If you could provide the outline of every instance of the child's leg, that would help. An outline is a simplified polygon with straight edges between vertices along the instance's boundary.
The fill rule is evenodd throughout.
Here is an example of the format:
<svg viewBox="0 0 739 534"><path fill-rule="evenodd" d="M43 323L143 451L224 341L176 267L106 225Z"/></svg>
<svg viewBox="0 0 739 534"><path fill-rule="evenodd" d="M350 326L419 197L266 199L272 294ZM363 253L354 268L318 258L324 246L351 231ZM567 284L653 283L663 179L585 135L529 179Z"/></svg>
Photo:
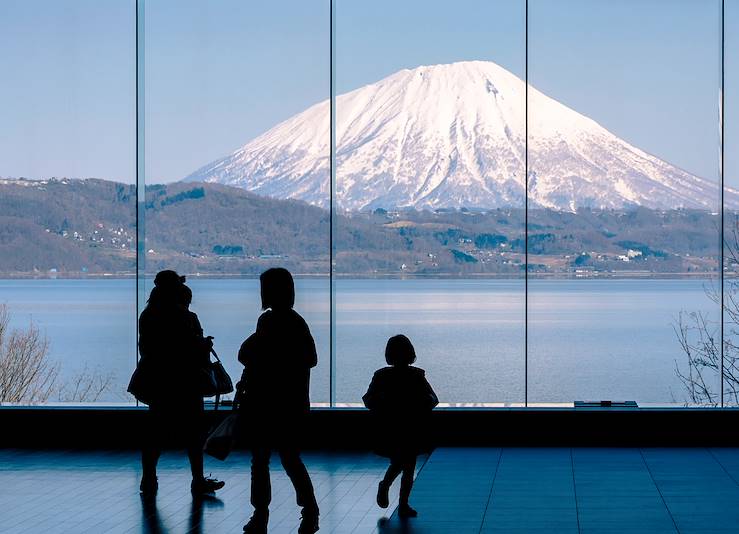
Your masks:
<svg viewBox="0 0 739 534"><path fill-rule="evenodd" d="M377 503L381 508L387 508L389 505L389 491L390 487L394 481L403 470L403 463L401 458L391 458L389 466L382 481L381 480L378 486Z"/></svg>
<svg viewBox="0 0 739 534"><path fill-rule="evenodd" d="M398 458L390 458L390 464L385 474L384 478L382 482L389 487L400 474L403 470L403 461Z"/></svg>
<svg viewBox="0 0 739 534"><path fill-rule="evenodd" d="M403 459L403 463L401 464L402 472L399 500L401 506L407 506L410 494L412 489L416 463L416 456L412 456Z"/></svg>

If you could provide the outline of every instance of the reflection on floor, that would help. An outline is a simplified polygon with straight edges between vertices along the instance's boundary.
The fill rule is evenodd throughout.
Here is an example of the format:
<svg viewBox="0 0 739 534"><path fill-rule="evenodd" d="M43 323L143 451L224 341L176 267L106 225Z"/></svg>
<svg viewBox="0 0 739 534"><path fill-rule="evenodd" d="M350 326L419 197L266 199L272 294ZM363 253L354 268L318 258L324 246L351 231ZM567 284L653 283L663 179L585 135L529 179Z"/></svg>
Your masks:
<svg viewBox="0 0 739 534"><path fill-rule="evenodd" d="M600 534L659 533L701 534L739 532L739 449L700 449L506 448L502 449L441 449L436 451L422 469L417 479L413 502L420 516L404 525L394 516L380 532L449 533L596 533Z"/></svg>
<svg viewBox="0 0 739 534"><path fill-rule="evenodd" d="M234 454L224 463L206 459L206 471L228 483L218 494L218 499L194 502L189 491L190 476L186 456L182 453L165 453L160 462L158 496L152 505L140 498L138 488L140 474L139 457L136 452L81 452L0 450L0 533L95 533L240 533L250 514L249 493L248 454ZM375 505L377 485L387 466L385 460L368 453L325 453L307 452L304 457L315 486L321 509L321 532L375 532L380 518L390 515L396 504L394 499L389 510L381 510ZM273 497L270 519L270 532L289 533L297 531L299 512L292 488L276 456L272 460L273 474L272 479ZM397 488L390 496L397 498Z"/></svg>
<svg viewBox="0 0 739 534"><path fill-rule="evenodd" d="M404 522L375 506L376 485L386 466L384 460L362 453L306 453L306 461L315 482L322 510L321 532L348 533L524 533L720 533L739 532L739 449L490 448L486 449L438 449L419 471L412 499L420 517ZM202 533L239 532L249 515L248 455L239 454L222 464L212 460L208 466L228 483L217 500L194 504L189 494L187 464L183 454L165 454L160 471L160 491L155 505L143 506L137 491L139 471L137 454L129 452L57 452L0 450L0 532L183 532ZM275 466L270 532L296 532L298 511L289 482L279 468Z"/></svg>

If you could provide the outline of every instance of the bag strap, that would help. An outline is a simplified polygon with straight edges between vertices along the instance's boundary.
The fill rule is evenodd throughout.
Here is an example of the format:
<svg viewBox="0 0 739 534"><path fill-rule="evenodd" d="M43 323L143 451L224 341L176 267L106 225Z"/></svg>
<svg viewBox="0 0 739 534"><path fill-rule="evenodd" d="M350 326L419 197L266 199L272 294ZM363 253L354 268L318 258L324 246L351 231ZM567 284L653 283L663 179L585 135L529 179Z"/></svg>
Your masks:
<svg viewBox="0 0 739 534"><path fill-rule="evenodd" d="M215 403L214 410L218 410L220 402L220 393L217 393L215 397ZM217 354L215 350L211 348L210 352L216 359L219 363L221 363L220 359Z"/></svg>

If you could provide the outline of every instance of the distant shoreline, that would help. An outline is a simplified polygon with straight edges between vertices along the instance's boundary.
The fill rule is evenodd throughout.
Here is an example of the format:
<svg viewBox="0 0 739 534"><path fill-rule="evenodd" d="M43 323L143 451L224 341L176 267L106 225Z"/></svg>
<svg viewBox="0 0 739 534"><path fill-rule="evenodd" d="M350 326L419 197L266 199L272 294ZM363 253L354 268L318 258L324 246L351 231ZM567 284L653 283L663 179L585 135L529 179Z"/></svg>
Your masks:
<svg viewBox="0 0 739 534"><path fill-rule="evenodd" d="M620 273L609 272L587 273L529 273L529 280L600 280L607 279L630 280L650 280L718 279L719 272L661 273L641 273L632 271ZM474 280L525 280L524 274L513 276L509 273L493 274L489 273L441 274L412 274L378 273L369 275L365 273L334 273L333 278L347 280ZM97 273L93 274L67 273L58 273L53 275L32 273L0 273L0 281L31 280L137 280L136 273ZM188 278L197 279L231 280L236 279L259 279L259 274L188 273L183 272ZM301 279L331 279L328 273L294 273L294 277ZM727 278L739 278L739 273L724 273ZM154 274L147 274L144 279L153 279Z"/></svg>

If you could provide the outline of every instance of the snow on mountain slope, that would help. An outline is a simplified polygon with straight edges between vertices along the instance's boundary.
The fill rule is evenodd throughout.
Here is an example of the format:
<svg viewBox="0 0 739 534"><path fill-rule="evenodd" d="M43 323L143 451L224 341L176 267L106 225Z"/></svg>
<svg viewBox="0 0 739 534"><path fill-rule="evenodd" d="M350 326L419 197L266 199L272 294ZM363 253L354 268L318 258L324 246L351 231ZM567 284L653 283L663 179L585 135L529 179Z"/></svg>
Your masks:
<svg viewBox="0 0 739 534"><path fill-rule="evenodd" d="M406 207L425 208L460 207L478 208L523 207L525 193L524 166L525 143L524 114L525 84L521 79L492 62L471 61L407 69L336 98L336 201L340 208L351 210ZM691 174L637 148L607 131L595 122L529 86L529 205L572 211L579 207L616 208L637 205L659 209L684 207L717 210L719 195L717 184ZM215 182L241 187L265 196L300 199L326 208L329 201L329 104L328 99L281 123L229 155L200 169L185 180ZM732 190L726 192L727 205L739 208L739 194Z"/></svg>

